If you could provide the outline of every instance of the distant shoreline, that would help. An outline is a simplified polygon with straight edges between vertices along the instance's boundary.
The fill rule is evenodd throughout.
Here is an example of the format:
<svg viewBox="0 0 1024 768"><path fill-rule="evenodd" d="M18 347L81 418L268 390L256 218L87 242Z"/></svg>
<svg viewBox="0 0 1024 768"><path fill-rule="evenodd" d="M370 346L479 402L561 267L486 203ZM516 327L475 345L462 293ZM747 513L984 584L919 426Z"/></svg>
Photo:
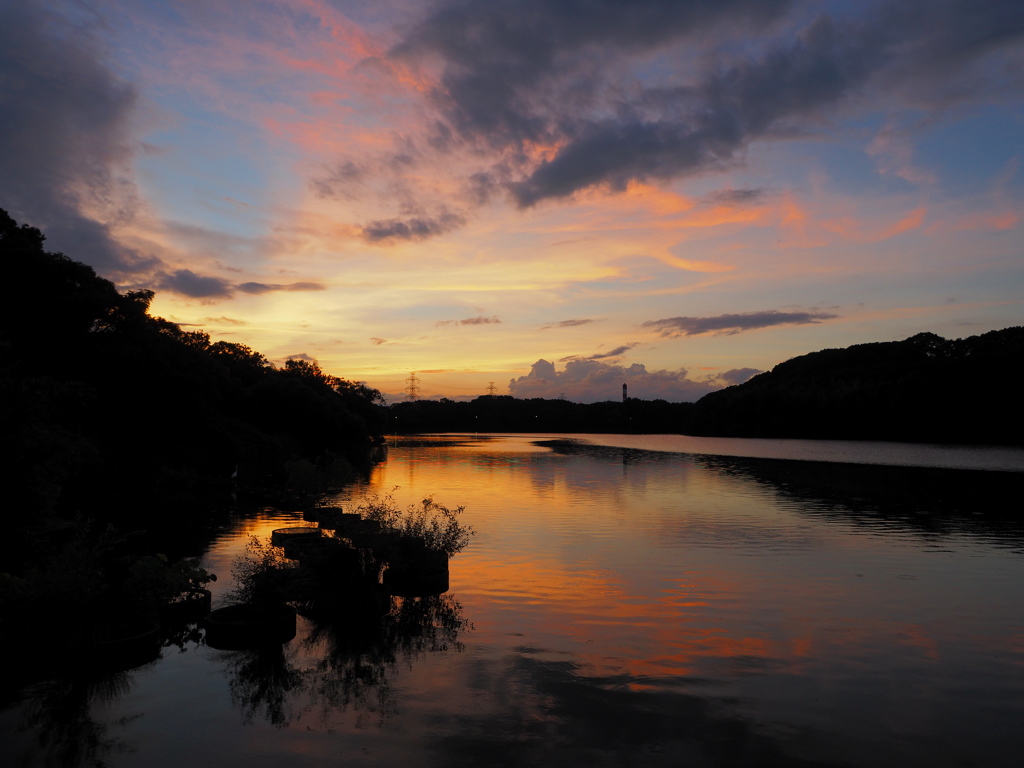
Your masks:
<svg viewBox="0 0 1024 768"><path fill-rule="evenodd" d="M512 437L521 436L533 438L549 436L566 444L693 455L896 467L963 470L1008 473L1024 473L1024 448L1008 446L985 446L861 440L810 440L795 438L728 438L663 434L590 433L532 432L455 432L422 433L415 435L390 435L406 445L409 437Z"/></svg>

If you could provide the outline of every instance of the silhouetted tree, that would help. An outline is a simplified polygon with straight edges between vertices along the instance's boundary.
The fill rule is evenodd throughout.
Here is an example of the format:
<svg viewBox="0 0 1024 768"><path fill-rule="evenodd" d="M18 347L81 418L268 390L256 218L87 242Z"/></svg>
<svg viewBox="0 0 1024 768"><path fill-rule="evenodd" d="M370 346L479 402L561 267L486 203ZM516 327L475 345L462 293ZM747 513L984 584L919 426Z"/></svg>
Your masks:
<svg viewBox="0 0 1024 768"><path fill-rule="evenodd" d="M294 460L303 459L315 466L331 464L337 456L352 464L364 462L383 429L382 397L376 390L324 373L314 361L290 360L280 371L247 345L211 340L204 331L184 331L176 324L148 314L155 293L147 289L122 293L88 266L44 249L44 236L36 229L19 224L0 210L0 262L5 274L0 312L0 420L0 444L13 459L2 470L14 491L20 515L99 514L120 508L179 504L227 481L235 468L246 485L283 483ZM26 309L24 296L37 297Z"/></svg>

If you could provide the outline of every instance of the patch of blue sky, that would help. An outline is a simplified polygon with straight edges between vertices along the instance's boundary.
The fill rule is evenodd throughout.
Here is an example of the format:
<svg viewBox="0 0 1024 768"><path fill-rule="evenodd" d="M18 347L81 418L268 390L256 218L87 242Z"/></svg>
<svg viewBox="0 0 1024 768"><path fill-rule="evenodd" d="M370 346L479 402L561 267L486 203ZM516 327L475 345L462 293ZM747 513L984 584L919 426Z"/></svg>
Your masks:
<svg viewBox="0 0 1024 768"><path fill-rule="evenodd" d="M843 193L899 194L914 190L912 184L894 175L883 174L879 169L879 163L867 152L872 141L885 124L884 115L872 114L847 119L829 135L813 133L789 138L764 138L753 141L736 160L733 167L722 173L692 177L677 183L677 189L685 194L698 196L724 189L761 189L772 192L789 191L807 191L812 179L824 178Z"/></svg>
<svg viewBox="0 0 1024 768"><path fill-rule="evenodd" d="M405 21L424 16L431 8L431 4L423 3L418 0L327 0L328 5L336 9L350 19L363 25L387 27Z"/></svg>
<svg viewBox="0 0 1024 768"><path fill-rule="evenodd" d="M862 142L803 141L779 143L761 159L762 169L780 187L807 191L812 176L823 174L828 184L844 194L855 195L899 195L914 191L918 186L892 173L882 173L880 161L868 154L869 140Z"/></svg>
<svg viewBox="0 0 1024 768"><path fill-rule="evenodd" d="M813 170L823 173L830 184L847 194L884 196L906 194L921 189L921 182L902 177L897 172L906 164L922 178L933 176L943 197L958 198L987 194L1024 152L1024 107L990 106L960 116L921 122L919 130L895 127L891 138L910 151L906 156L889 158L882 150L872 155L872 144L885 130L887 117L877 113L846 122L844 131L832 140L799 139L754 142L749 150L744 175L753 181L752 186L761 186L761 179L774 188L800 188ZM1024 171L1008 176L1007 183L1018 190L1024 187Z"/></svg>
<svg viewBox="0 0 1024 768"><path fill-rule="evenodd" d="M164 28L187 26L187 22L182 12L183 8L182 4L173 0L149 0L145 4L143 9L147 18L151 21L160 24Z"/></svg>
<svg viewBox="0 0 1024 768"><path fill-rule="evenodd" d="M146 141L161 151L138 156L137 166L144 184L146 178L158 179L155 189L146 191L160 199L165 216L189 223L239 235L252 234L252 214L241 215L242 208L236 208L233 216L226 216L220 203L227 197L257 209L262 207L279 151L272 152L266 143L246 126L219 113L202 112L191 106L185 126L154 132L146 137Z"/></svg>
<svg viewBox="0 0 1024 768"><path fill-rule="evenodd" d="M915 149L920 162L937 174L941 183L949 184L954 196L990 192L995 181L1008 171L1010 163L1019 161L1024 153L1024 106L1009 107L991 106L979 109L973 114L956 121L938 125L917 138ZM1024 189L1024 168L1007 181L1018 190Z"/></svg>

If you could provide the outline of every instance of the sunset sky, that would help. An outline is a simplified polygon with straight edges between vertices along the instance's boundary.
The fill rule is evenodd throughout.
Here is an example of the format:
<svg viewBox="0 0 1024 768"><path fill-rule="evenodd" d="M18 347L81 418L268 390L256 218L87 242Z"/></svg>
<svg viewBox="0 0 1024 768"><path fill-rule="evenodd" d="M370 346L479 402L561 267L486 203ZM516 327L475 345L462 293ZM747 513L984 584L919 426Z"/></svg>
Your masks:
<svg viewBox="0 0 1024 768"><path fill-rule="evenodd" d="M619 398L623 381L635 397L689 400L805 352L934 332L953 339L1024 323L1024 3L1001 0L461 0L50 0L0 0L0 208L47 233L47 246L89 264L123 289L153 288L153 313L223 340L246 343L280 365L287 357L314 358L330 373L376 386L394 402L416 371L423 396L477 397L493 382L498 393L589 401Z"/></svg>

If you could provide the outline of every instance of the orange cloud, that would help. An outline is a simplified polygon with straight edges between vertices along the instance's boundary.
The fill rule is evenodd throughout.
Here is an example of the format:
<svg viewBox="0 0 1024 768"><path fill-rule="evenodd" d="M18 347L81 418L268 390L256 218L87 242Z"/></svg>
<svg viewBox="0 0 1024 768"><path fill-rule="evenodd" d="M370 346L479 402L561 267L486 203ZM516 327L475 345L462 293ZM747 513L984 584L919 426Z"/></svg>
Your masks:
<svg viewBox="0 0 1024 768"><path fill-rule="evenodd" d="M372 40L368 34L352 21L332 7L316 0L293 0L293 5L298 7L307 9L328 29L332 39L342 44L344 48L360 58L380 55L384 49L382 45Z"/></svg>
<svg viewBox="0 0 1024 768"><path fill-rule="evenodd" d="M887 239L912 230L920 228L926 216L927 209L923 207L918 207L902 219L878 233L870 242L874 242Z"/></svg>
<svg viewBox="0 0 1024 768"><path fill-rule="evenodd" d="M938 234L943 232L956 231L987 230L1006 231L1015 229L1020 221L1020 215L1012 210L996 213L982 212L960 217L950 222L937 222L927 229L928 234Z"/></svg>
<svg viewBox="0 0 1024 768"><path fill-rule="evenodd" d="M788 241L783 244L807 248L824 246L828 244L828 240L820 236L812 236L809 232L809 214L798 202L792 194L786 194L783 199L780 208L781 219L779 223L780 230L787 235Z"/></svg>
<svg viewBox="0 0 1024 768"><path fill-rule="evenodd" d="M638 182L631 182L623 196L623 197L637 201L658 216L666 216L677 215L692 210L696 205L695 199L654 186Z"/></svg>
<svg viewBox="0 0 1024 768"><path fill-rule="evenodd" d="M789 238L788 245L805 248L811 248L827 246L836 240L853 243L875 243L884 241L908 232L922 229L928 210L923 206L918 206L894 222L880 224L869 218L853 215L825 216L817 215L813 209L795 199L794 195L787 195L779 210L780 215L779 227Z"/></svg>
<svg viewBox="0 0 1024 768"><path fill-rule="evenodd" d="M735 270L735 266L714 262L684 259L665 253L657 255L659 259L666 264L687 271L707 273L718 273L727 272Z"/></svg>

